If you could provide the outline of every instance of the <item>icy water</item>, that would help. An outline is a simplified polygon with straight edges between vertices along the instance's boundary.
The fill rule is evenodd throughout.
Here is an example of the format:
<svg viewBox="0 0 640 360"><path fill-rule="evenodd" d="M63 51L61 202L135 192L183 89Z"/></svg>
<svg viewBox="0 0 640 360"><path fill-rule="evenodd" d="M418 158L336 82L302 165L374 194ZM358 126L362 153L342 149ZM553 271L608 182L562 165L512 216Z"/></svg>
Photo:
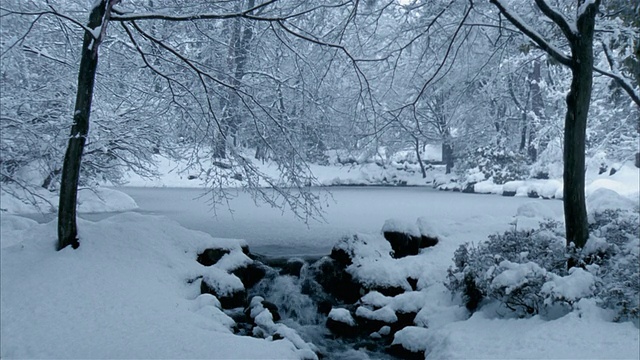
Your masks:
<svg viewBox="0 0 640 360"><path fill-rule="evenodd" d="M523 197L503 197L495 195L466 194L438 191L427 187L333 187L329 189L332 195L325 209L324 220L311 220L307 224L295 218L291 211L272 208L265 204L257 206L248 194L238 191L227 207L218 207L214 212L202 189L178 188L126 188L118 188L133 197L139 206L141 212L165 216L188 228L204 231L215 237L246 239L253 253L270 256L326 255L337 240L344 236L360 232L370 233L380 231L386 219L397 218L413 223L418 217L425 216L435 220L445 228L472 227L479 236L484 236L495 231L495 223L508 224L519 206L529 201L540 201L550 207L558 215L562 215L562 201L535 199Z"/></svg>

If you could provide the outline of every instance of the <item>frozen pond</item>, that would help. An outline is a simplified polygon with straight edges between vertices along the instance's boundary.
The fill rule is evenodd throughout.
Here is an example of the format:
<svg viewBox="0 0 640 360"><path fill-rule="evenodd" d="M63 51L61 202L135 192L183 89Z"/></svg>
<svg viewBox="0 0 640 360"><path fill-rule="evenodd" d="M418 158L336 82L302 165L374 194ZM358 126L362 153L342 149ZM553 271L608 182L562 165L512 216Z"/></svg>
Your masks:
<svg viewBox="0 0 640 360"><path fill-rule="evenodd" d="M488 234L507 228L520 205L532 201L541 202L552 209L558 216L562 216L562 201L534 199L523 197L503 197L495 195L464 194L439 191L424 187L333 187L329 189L333 197L326 209L324 222L312 220L307 224L295 218L291 212L263 205L257 206L248 194L239 191L229 204L234 213L225 208L219 208L214 212L201 189L185 188L136 188L127 187L118 189L132 196L140 207L139 212L165 216L178 222L185 227L206 232L215 237L247 239L252 252L270 256L327 255L335 241L343 236L359 232L379 232L386 219L397 218L411 222L422 216L433 219L458 242L484 240Z"/></svg>

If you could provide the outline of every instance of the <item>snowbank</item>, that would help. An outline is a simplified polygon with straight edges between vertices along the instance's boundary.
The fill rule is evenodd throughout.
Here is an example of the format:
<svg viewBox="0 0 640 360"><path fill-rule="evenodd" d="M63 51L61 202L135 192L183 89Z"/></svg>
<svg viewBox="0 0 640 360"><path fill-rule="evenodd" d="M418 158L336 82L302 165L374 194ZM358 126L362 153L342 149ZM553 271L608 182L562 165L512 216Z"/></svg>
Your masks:
<svg viewBox="0 0 640 360"><path fill-rule="evenodd" d="M197 253L206 247L234 248L243 245L240 241L213 238L204 233L188 230L164 218L125 213L95 223L79 219L81 247L55 252L56 223L38 225L12 216L2 215L1 330L1 358L240 358L299 358L300 354L289 340L271 341L234 335L230 329L235 322L220 310L220 303L212 295L200 295L199 282L194 280L205 268L196 262Z"/></svg>

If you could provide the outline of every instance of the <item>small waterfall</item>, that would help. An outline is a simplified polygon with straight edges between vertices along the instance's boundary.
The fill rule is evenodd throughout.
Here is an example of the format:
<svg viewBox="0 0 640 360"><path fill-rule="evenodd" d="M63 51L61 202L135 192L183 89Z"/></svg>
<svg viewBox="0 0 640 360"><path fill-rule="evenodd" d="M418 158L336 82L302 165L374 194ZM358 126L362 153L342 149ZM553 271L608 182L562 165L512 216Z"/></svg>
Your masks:
<svg viewBox="0 0 640 360"><path fill-rule="evenodd" d="M272 264L264 278L250 290L249 297L258 296L277 306L281 318L280 322L297 331L304 340L315 345L319 351L322 359L351 359L355 360L374 359L396 359L383 352L383 348L368 350L362 343L355 339L349 339L337 338L326 328L327 314L331 307L330 297L314 279L313 266L305 261L298 259L294 260L303 262L301 268L293 274L286 273L285 268L277 268L283 264Z"/></svg>

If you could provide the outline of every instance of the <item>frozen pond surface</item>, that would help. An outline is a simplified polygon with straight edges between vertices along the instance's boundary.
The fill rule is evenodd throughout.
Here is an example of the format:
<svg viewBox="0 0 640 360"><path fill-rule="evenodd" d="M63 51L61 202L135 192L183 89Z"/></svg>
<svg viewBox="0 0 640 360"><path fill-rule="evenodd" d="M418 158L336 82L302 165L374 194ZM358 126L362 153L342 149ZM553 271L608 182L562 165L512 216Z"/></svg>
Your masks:
<svg viewBox="0 0 640 360"><path fill-rule="evenodd" d="M361 232L378 232L388 218L397 218L411 222L423 216L433 219L439 224L445 235L449 232L452 237L461 237L454 242L483 241L487 235L508 227L519 206L530 201L540 202L551 208L559 218L562 214L562 201L534 199L523 197L504 197L492 195L465 194L439 191L424 187L333 187L329 189L333 197L326 209L325 222L311 221L307 224L295 218L291 211L272 208L263 204L258 207L247 193L240 192L229 203L233 213L226 208L219 208L214 212L201 189L185 188L136 188L127 187L118 189L130 195L138 203L140 212L165 216L178 222L185 227L206 232L215 237L246 239L252 252L270 256L327 255L333 244L343 236Z"/></svg>

